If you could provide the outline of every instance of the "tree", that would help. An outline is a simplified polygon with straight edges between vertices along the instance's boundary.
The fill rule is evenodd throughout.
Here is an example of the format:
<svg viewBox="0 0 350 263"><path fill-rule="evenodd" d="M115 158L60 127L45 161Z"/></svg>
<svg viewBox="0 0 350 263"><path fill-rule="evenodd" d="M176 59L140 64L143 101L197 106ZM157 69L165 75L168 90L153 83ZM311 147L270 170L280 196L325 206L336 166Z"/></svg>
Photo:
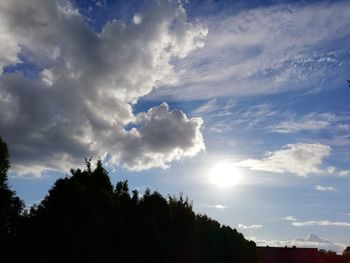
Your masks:
<svg viewBox="0 0 350 263"><path fill-rule="evenodd" d="M71 174L57 180L46 196L39 205L33 206L25 216L21 216L23 204L8 187L7 180L7 171L9 167L7 145L2 140L0 144L1 151L0 156L2 182L0 188L0 262L15 262L34 261L38 263L45 262L114 262L131 263L135 262L156 263L187 263L238 262L257 263L255 243L244 239L243 235L227 226L222 226L216 221L211 219L204 215L196 215L192 208L192 204L187 198L171 196L164 198L159 192L148 189L141 196L135 189L130 196L128 181L118 182L114 188L111 183L108 173L104 168L101 161L97 162L96 168L92 168L90 159L86 159L86 169L72 169ZM21 223L17 229L18 218ZM10 254L12 260L6 260Z"/></svg>
<svg viewBox="0 0 350 263"><path fill-rule="evenodd" d="M0 137L0 187L5 187L7 182L7 172L10 167L9 157L7 145Z"/></svg>
<svg viewBox="0 0 350 263"><path fill-rule="evenodd" d="M7 179L7 172L10 167L8 149L6 143L0 138L0 244L4 251L8 252L8 247L13 240L16 236L17 229L21 214L23 210L24 205L22 201L17 197L15 192L10 190L8 186Z"/></svg>

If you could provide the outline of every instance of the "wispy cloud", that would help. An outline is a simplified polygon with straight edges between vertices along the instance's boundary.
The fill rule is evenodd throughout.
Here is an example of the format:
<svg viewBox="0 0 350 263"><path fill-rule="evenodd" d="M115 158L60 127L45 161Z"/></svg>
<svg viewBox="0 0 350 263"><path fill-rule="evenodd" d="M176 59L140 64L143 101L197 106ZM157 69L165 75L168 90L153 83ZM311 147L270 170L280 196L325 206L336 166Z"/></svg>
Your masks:
<svg viewBox="0 0 350 263"><path fill-rule="evenodd" d="M250 225L238 224L238 228L245 229L256 229L264 227L262 226L264 225L256 224Z"/></svg>
<svg viewBox="0 0 350 263"><path fill-rule="evenodd" d="M341 76L347 72L348 63L344 58L348 51L348 41L346 37L350 34L350 3L341 0L341 2L303 5L284 4L267 7L261 7L251 10L239 12L234 15L222 15L218 14L208 17L199 18L209 26L209 32L205 48L195 53L176 65L181 73L180 81L175 85L181 88L167 87L156 90L153 95L158 96L170 95L178 99L210 98L227 95L239 95L268 94L296 89L318 90L329 86L330 81L334 83L342 81Z"/></svg>
<svg viewBox="0 0 350 263"><path fill-rule="evenodd" d="M200 106L191 113L196 114L207 114L218 110L222 106L217 103L217 99L213 99L211 100L210 100Z"/></svg>
<svg viewBox="0 0 350 263"><path fill-rule="evenodd" d="M339 172L339 176L341 176L341 177L350 175L350 170L343 170Z"/></svg>
<svg viewBox="0 0 350 263"><path fill-rule="evenodd" d="M310 174L321 173L325 172L320 167L324 158L329 155L331 150L330 146L319 144L313 144L299 143L297 144L291 144L285 145L282 149L271 152L267 152L264 158L260 159L249 159L238 162L237 165L247 167L252 170L265 171L273 173L289 173L294 174L300 176L306 176Z"/></svg>
<svg viewBox="0 0 350 263"><path fill-rule="evenodd" d="M331 186L327 186L315 185L315 189L318 191L328 192L333 191L335 191L335 188Z"/></svg>
<svg viewBox="0 0 350 263"><path fill-rule="evenodd" d="M297 227L312 226L333 226L346 227L350 227L350 222L342 222L325 220L322 220L318 221L305 221L293 222L290 224Z"/></svg>
<svg viewBox="0 0 350 263"><path fill-rule="evenodd" d="M293 216L287 216L281 219L284 219L282 220L291 221L297 221L297 219Z"/></svg>
<svg viewBox="0 0 350 263"><path fill-rule="evenodd" d="M331 123L332 122L336 119L334 115L332 114L321 114L311 113L296 120L293 118L289 120L285 120L273 125L272 125L267 128L271 131L281 133L291 133L310 130L310 131L323 129L329 127Z"/></svg>
<svg viewBox="0 0 350 263"><path fill-rule="evenodd" d="M252 105L247 108L243 109L236 108L234 112L229 112L228 110L233 107L226 108L224 112L227 114L218 115L214 116L216 117L209 130L217 133L226 132L233 129L248 130L265 130L267 123L273 122L273 119L279 116L279 112L275 109L269 104L264 103L262 104ZM226 116L230 115L229 120Z"/></svg>

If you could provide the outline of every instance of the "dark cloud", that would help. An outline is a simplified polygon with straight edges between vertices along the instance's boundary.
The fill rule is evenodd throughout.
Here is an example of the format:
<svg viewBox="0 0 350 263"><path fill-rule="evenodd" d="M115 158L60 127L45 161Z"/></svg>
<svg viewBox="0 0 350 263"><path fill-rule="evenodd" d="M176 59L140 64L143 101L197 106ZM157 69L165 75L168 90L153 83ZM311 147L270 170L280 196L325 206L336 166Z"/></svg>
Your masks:
<svg viewBox="0 0 350 263"><path fill-rule="evenodd" d="M190 119L183 113L177 110L169 111L168 106L163 104L135 116L132 111L132 106L141 97L163 83L176 81L176 75L170 62L174 59L185 57L191 51L202 46L207 30L203 25L188 23L185 11L180 4L170 1L154 1L138 13L137 24L126 25L119 21L112 21L106 24L101 32L97 33L86 24L76 9L67 1L52 1L36 0L16 1L0 1L0 32L8 44L0 48L0 67L12 63L21 63L20 54L41 68L37 75L31 78L19 72L3 73L0 78L0 134L9 143L14 170L21 173L38 173L46 169L66 169L86 156L110 156L110 162L114 164L122 164L131 169L140 170L153 167L166 167L172 160L194 155L204 148L203 138L199 129L202 123L201 119ZM123 128L131 122L137 123L138 128L128 131Z"/></svg>

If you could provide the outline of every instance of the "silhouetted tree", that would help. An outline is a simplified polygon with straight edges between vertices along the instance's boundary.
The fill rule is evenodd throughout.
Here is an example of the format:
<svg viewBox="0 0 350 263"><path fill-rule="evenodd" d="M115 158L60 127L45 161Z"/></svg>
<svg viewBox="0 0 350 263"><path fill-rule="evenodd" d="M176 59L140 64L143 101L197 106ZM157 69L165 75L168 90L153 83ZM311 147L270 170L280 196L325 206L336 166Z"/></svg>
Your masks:
<svg viewBox="0 0 350 263"><path fill-rule="evenodd" d="M7 172L10 167L9 157L8 150L6 143L0 138L0 187L4 187L6 185L7 181Z"/></svg>
<svg viewBox="0 0 350 263"><path fill-rule="evenodd" d="M316 262L323 263L345 263L344 259L346 259L340 255L338 255L335 251L329 250L320 249L318 252L318 261Z"/></svg>
<svg viewBox="0 0 350 263"><path fill-rule="evenodd" d="M166 199L158 191L152 192L148 187L141 197L136 189L130 196L128 181L118 182L114 188L111 183L108 172L104 169L101 160L97 161L96 168L92 168L91 159L86 159L86 169L72 169L70 175L57 180L46 196L39 204L32 207L28 213L21 216L23 204L8 187L6 174L9 167L8 154L6 144L0 141L1 156L0 165L1 185L0 189L1 199L1 214L0 220L2 247L6 242L8 250L13 252L11 262L21 261L38 262L123 262L127 263L142 262L157 263L236 262L257 263L255 247L255 243L245 240L242 234L227 226L222 226L216 221L204 215L197 215L193 212L192 204L187 198L170 196ZM5 259L4 253L0 259Z"/></svg>
<svg viewBox="0 0 350 263"><path fill-rule="evenodd" d="M6 143L0 138L0 245L4 257L4 254L11 253L12 247L17 234L17 230L20 219L21 213L23 209L24 205L22 201L17 197L15 192L9 189L7 178L7 172L10 167L8 149Z"/></svg>

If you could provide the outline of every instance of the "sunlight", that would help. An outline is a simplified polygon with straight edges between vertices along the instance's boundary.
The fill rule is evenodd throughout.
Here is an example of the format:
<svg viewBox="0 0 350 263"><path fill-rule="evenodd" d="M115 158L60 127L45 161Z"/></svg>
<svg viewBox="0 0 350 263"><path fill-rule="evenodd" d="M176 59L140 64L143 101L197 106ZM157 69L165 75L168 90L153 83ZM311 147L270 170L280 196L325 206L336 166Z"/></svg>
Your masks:
<svg viewBox="0 0 350 263"><path fill-rule="evenodd" d="M218 164L211 168L208 174L208 178L210 182L211 183L215 185L220 187L225 188L231 187L240 183L242 179L242 175L240 171L234 164L226 162L223 162Z"/></svg>

